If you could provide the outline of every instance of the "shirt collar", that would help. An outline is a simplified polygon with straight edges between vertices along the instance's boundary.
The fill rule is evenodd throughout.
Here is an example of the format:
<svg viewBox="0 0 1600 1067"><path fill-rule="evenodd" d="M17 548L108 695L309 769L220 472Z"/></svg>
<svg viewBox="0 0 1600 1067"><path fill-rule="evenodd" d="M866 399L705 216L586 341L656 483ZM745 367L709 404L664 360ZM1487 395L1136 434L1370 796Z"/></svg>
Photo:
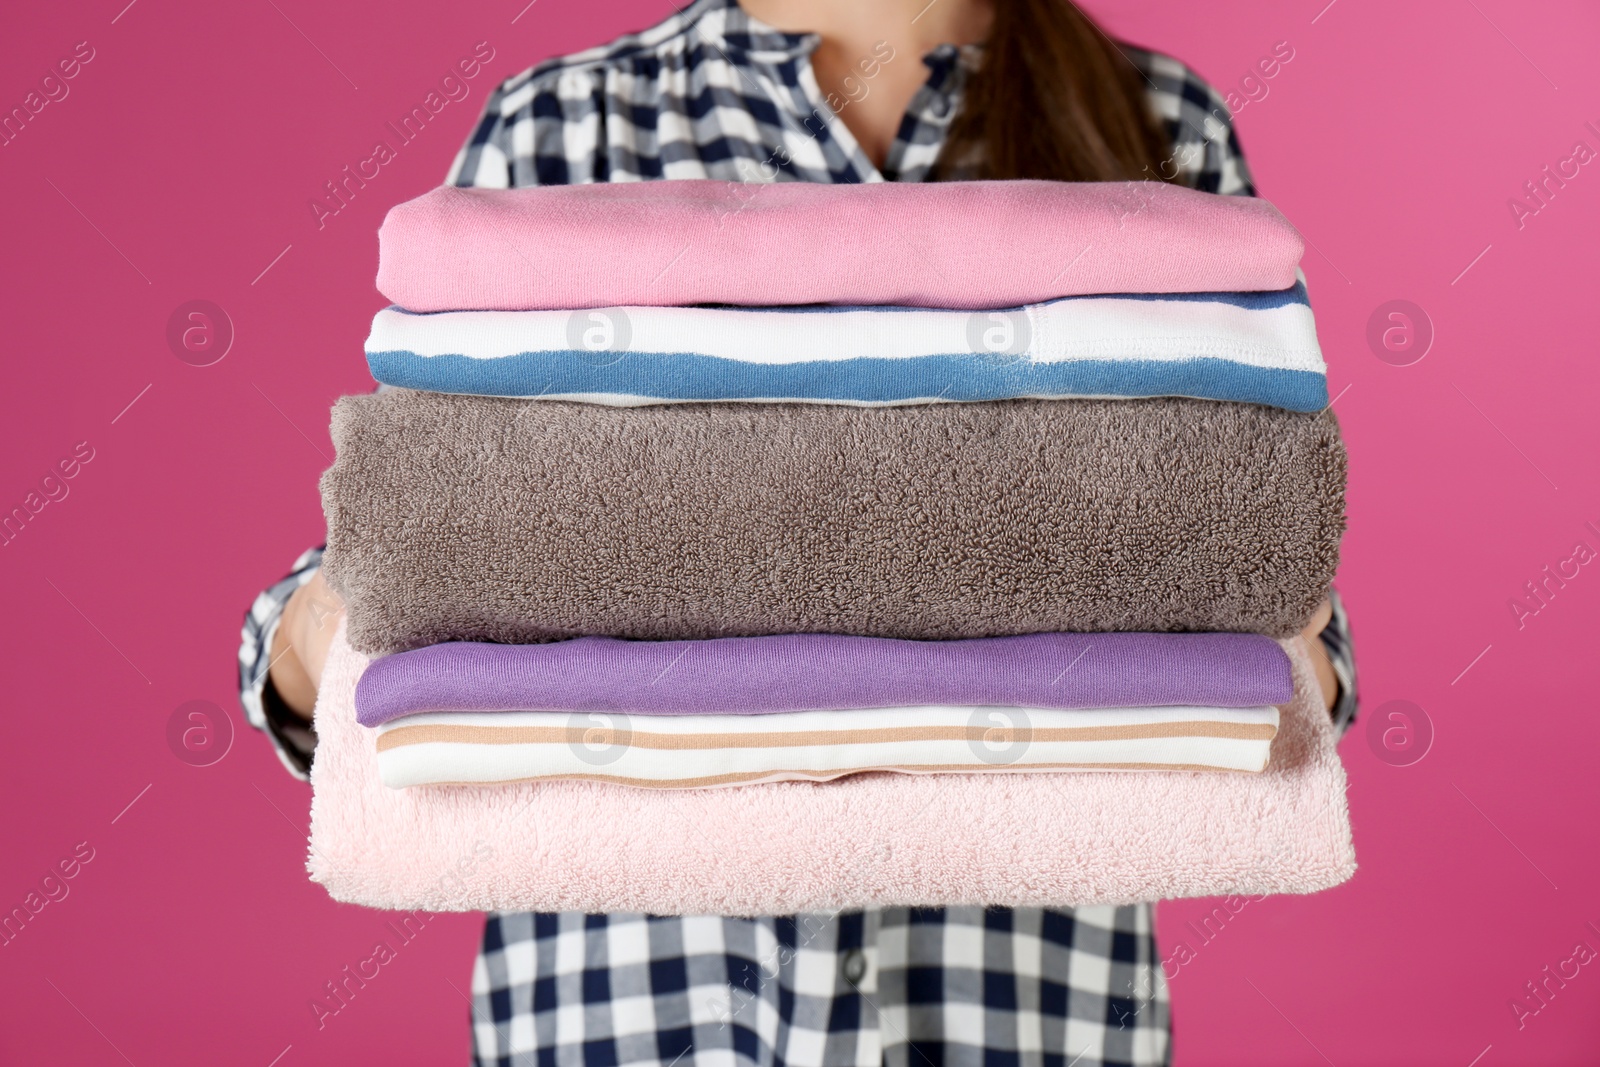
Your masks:
<svg viewBox="0 0 1600 1067"><path fill-rule="evenodd" d="M696 0L682 12L701 37L725 51L731 60L776 63L811 55L820 44L820 35L813 33L793 33L775 28L748 14L736 0ZM969 73L981 63L983 48L977 44L963 45L941 44L921 58L924 63L937 72L949 73L957 64Z"/></svg>
<svg viewBox="0 0 1600 1067"><path fill-rule="evenodd" d="M698 35L725 53L732 62L781 63L810 55L820 43L820 36L814 33L800 34L779 30L747 14L735 0L697 0L683 12Z"/></svg>

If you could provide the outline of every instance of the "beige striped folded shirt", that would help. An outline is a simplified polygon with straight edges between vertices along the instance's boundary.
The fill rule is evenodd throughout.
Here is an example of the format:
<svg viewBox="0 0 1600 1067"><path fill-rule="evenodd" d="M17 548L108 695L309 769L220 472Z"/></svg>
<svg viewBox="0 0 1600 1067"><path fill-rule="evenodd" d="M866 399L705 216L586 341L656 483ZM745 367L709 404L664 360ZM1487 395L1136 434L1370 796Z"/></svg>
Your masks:
<svg viewBox="0 0 1600 1067"><path fill-rule="evenodd" d="M1170 707L1065 710L987 706L983 707L918 707L741 715L629 715L617 712L435 712L401 717L375 729L376 747L382 783L395 788L439 784L487 784L544 779L581 779L652 788L696 788L791 780L824 781L866 771L913 773L1035 772L1073 770L1171 770L1259 772L1266 767L1279 720L1277 707L1230 708Z"/></svg>

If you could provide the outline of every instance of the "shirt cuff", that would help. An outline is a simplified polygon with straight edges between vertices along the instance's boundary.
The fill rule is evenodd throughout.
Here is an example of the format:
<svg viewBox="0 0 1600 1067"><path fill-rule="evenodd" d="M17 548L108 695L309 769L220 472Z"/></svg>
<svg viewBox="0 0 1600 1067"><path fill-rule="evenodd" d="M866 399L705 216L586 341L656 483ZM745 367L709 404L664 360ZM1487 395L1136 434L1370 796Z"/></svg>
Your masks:
<svg viewBox="0 0 1600 1067"><path fill-rule="evenodd" d="M272 645L285 608L292 594L319 571L323 549L320 545L302 554L288 575L258 595L245 617L239 654L240 701L249 725L267 733L286 768L297 778L307 779L316 743L314 727L285 704L272 681L270 674Z"/></svg>
<svg viewBox="0 0 1600 1067"><path fill-rule="evenodd" d="M1329 597L1333 611L1329 621L1319 636L1338 682L1338 692L1331 712L1337 735L1342 737L1356 718L1359 702L1355 656L1348 619L1338 591L1330 590Z"/></svg>

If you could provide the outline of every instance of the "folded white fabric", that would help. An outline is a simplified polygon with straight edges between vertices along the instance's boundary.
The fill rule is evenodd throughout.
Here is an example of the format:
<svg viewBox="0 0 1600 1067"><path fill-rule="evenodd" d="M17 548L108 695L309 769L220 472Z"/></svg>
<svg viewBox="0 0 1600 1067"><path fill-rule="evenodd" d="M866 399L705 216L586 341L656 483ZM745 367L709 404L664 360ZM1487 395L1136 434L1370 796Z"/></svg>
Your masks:
<svg viewBox="0 0 1600 1067"><path fill-rule="evenodd" d="M1056 770L1264 770L1278 722L1278 709L1172 707L1071 710L987 706L983 707L921 707L737 715L629 715L619 712L443 712L408 715L378 726L377 750L380 778L390 788L435 784L484 784L543 779L579 779L650 788L698 788L782 781L825 781L866 770L912 773L1013 772Z"/></svg>
<svg viewBox="0 0 1600 1067"><path fill-rule="evenodd" d="M378 312L365 346L370 369L379 382L435 392L572 400L623 406L688 401L800 401L871 405L1026 398L1189 396L1313 411L1327 407L1326 371L1303 281L1283 291L1071 297L1007 310L970 312L908 307L623 307L568 311L451 311L417 314L394 306Z"/></svg>

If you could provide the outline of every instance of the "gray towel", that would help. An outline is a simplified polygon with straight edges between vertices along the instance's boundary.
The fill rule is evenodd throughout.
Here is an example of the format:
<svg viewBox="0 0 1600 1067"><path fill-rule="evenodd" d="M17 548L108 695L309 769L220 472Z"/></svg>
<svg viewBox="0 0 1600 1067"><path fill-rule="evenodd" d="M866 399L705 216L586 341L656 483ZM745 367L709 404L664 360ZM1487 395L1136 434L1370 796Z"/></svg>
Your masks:
<svg viewBox="0 0 1600 1067"><path fill-rule="evenodd" d="M685 639L798 632L947 639L1057 631L1242 631L1284 636L1299 630L1324 595L1337 564L1347 460L1333 416L1192 399L1013 401L870 408L793 404L691 404L630 409L394 390L339 400L331 422L338 458L321 482L328 527L326 577L348 603L350 643L365 653L382 654L449 640L531 642L587 634L643 639Z"/></svg>

